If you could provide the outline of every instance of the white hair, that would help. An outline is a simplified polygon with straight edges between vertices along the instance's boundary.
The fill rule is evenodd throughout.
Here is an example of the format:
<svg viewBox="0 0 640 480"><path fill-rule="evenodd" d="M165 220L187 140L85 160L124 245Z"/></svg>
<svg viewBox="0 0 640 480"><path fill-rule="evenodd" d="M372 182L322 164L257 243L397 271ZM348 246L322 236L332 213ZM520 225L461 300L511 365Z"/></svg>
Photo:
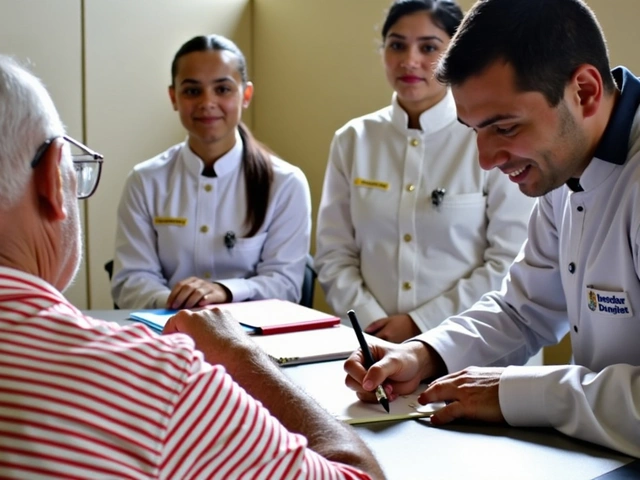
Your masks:
<svg viewBox="0 0 640 480"><path fill-rule="evenodd" d="M64 128L53 102L41 81L11 58L5 55L0 55L0 171L0 208L7 209L13 206L23 196L26 186L32 175L31 163L39 147L48 139L64 134Z"/></svg>

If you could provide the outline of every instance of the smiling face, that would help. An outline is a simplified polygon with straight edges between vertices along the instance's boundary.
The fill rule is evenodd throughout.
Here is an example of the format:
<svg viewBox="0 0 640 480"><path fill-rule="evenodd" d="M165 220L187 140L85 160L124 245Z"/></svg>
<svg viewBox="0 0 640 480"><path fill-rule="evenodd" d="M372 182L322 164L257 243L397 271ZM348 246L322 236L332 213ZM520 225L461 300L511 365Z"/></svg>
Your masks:
<svg viewBox="0 0 640 480"><path fill-rule="evenodd" d="M498 168L517 184L524 194L534 197L541 196L560 186L572 177L576 178L580 176L591 159L590 151L591 145L580 115L580 102L575 99L579 96L568 87L563 98L557 106L551 107L542 93L533 91L525 92L517 91L514 71L510 64L496 61L481 73L470 78L460 85L452 87L460 121L476 130L480 165L486 170Z"/></svg>
<svg viewBox="0 0 640 480"><path fill-rule="evenodd" d="M387 80L396 93L400 105L410 114L420 114L434 105L446 95L446 87L437 82L433 77L433 71L438 59L447 47L450 40L449 35L442 29L435 25L429 13L425 12L417 12L399 18L390 28L385 38L383 49L383 57Z"/></svg>
<svg viewBox="0 0 640 480"><path fill-rule="evenodd" d="M189 134L189 147L204 160L214 151L223 154L232 148L235 143L235 131L241 119L242 109L248 106L254 89L250 82L244 85L237 67L237 57L231 52L224 50L206 50L189 53L179 58L173 85L169 87L169 93L174 109L179 113L181 122Z"/></svg>

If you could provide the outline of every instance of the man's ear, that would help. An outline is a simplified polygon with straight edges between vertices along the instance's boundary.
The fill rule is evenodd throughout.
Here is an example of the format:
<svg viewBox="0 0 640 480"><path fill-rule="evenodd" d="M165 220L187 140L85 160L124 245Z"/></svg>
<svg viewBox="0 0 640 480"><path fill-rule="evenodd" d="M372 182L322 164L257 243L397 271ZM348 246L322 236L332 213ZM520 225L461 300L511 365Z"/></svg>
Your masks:
<svg viewBox="0 0 640 480"><path fill-rule="evenodd" d="M599 72L595 66L588 64L583 64L578 67L572 76L570 84L574 95L576 106L581 112L583 118L589 118L596 114L602 101L604 90L603 80Z"/></svg>
<svg viewBox="0 0 640 480"><path fill-rule="evenodd" d="M37 196L40 207L44 215L49 219L53 221L64 220L67 216L66 209L64 203L64 180L62 177L62 160L63 148L64 142L60 139L55 139L47 149L38 165L34 169L34 178Z"/></svg>
<svg viewBox="0 0 640 480"><path fill-rule="evenodd" d="M254 91L254 87L252 83L253 82L247 82L244 88L243 95L243 103L242 105L245 110L249 106L253 96Z"/></svg>

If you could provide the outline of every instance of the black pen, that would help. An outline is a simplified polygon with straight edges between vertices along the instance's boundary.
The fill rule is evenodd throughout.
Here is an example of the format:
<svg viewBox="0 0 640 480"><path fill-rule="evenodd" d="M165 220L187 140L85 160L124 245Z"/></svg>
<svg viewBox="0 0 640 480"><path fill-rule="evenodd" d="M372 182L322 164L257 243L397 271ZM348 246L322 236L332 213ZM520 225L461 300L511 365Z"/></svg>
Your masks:
<svg viewBox="0 0 640 480"><path fill-rule="evenodd" d="M354 310L349 310L347 314L351 322L364 356L365 364L365 368L369 369L374 363L374 361L355 314ZM378 385L375 391L376 397L379 403L383 406L387 413L390 413L389 405L389 401L382 385Z"/></svg>

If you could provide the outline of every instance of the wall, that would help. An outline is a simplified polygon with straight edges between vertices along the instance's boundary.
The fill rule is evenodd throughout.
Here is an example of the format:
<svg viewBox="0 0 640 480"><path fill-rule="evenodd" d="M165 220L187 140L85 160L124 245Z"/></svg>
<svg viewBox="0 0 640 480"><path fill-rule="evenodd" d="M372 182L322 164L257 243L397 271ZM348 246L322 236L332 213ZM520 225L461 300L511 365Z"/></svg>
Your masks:
<svg viewBox="0 0 640 480"><path fill-rule="evenodd" d="M381 108L390 102L391 90L385 80L378 49L381 40L379 30L391 0L325 0L318 2L295 0L254 0L255 69L256 97L254 103L254 133L284 158L304 169L310 183L315 218L319 202L329 146L334 131L350 119ZM640 58L637 54L637 47L640 43L640 32L636 24L640 14L640 2L636 0L587 0L599 19L608 39L613 65L624 63L640 75ZM566 363L571 351L567 340L562 345L545 351L545 363ZM316 308L328 310L320 288L316 288ZM473 4L473 0L461 0L460 4L466 10Z"/></svg>
<svg viewBox="0 0 640 480"><path fill-rule="evenodd" d="M82 121L83 117L82 104L83 93L82 72L81 0L58 0L54 3L49 0L0 0L0 53L9 54L28 67L43 80L58 108L59 113L71 136L83 140ZM88 292L87 286L86 263L83 261L74 284L64 294L76 305L86 307ZM83 203L80 212L85 212Z"/></svg>

